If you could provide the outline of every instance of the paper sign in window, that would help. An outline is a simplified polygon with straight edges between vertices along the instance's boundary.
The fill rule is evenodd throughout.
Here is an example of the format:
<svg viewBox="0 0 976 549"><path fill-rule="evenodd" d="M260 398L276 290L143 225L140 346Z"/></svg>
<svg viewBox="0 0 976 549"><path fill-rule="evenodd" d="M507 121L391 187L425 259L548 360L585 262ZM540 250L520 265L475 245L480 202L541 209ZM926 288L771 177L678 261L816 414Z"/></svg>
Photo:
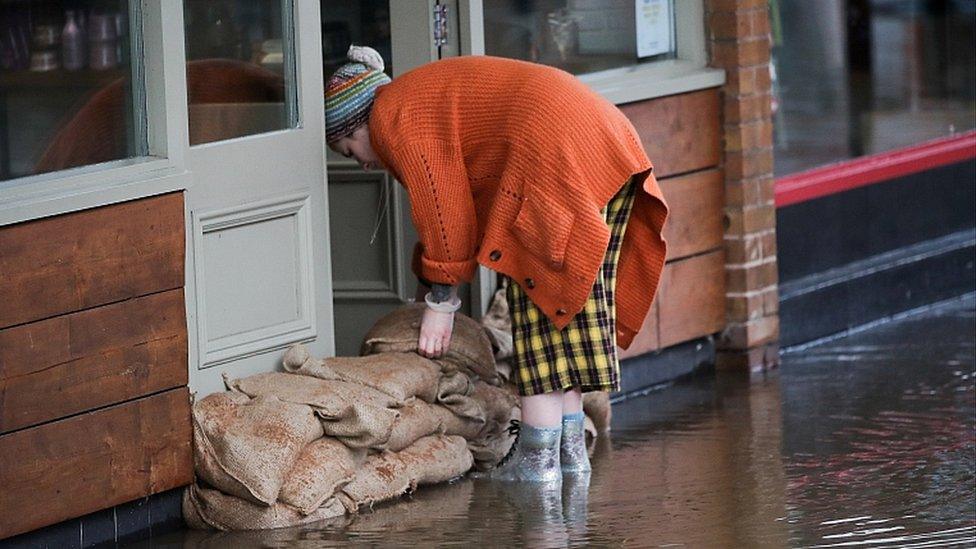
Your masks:
<svg viewBox="0 0 976 549"><path fill-rule="evenodd" d="M672 9L671 0L635 0L636 9L635 13L637 45L637 54L638 58L653 56L671 51L673 42L672 21Z"/></svg>

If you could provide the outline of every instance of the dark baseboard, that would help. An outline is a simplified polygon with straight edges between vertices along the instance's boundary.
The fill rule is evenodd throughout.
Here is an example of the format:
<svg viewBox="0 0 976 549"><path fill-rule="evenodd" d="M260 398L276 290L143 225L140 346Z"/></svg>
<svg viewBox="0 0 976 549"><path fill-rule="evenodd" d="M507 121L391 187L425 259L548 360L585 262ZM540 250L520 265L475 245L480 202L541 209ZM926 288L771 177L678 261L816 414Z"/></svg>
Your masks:
<svg viewBox="0 0 976 549"><path fill-rule="evenodd" d="M36 548L65 549L128 544L185 528L181 506L183 487L156 494L74 519L55 524L0 541L0 548Z"/></svg>
<svg viewBox="0 0 976 549"><path fill-rule="evenodd" d="M821 338L907 310L970 292L976 288L976 271L973 266L976 255L976 230L968 229L890 251L825 271L780 284L780 346L786 347Z"/></svg>
<svg viewBox="0 0 976 549"><path fill-rule="evenodd" d="M610 394L611 402L615 403L647 392L663 385L714 366L715 356L715 346L713 337L704 337L659 350L623 360L620 365L621 390Z"/></svg>

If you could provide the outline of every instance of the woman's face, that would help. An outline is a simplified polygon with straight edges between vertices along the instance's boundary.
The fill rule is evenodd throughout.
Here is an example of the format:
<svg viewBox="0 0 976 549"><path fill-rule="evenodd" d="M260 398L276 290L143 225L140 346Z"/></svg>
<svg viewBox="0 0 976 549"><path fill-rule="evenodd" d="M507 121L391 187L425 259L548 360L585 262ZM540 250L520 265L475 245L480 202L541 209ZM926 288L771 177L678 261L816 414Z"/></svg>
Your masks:
<svg viewBox="0 0 976 549"><path fill-rule="evenodd" d="M349 135L341 138L335 141L329 145L332 150L348 158L355 158L356 160L364 170L377 169L383 169L382 164L371 145L369 134L368 124L364 124L355 130Z"/></svg>

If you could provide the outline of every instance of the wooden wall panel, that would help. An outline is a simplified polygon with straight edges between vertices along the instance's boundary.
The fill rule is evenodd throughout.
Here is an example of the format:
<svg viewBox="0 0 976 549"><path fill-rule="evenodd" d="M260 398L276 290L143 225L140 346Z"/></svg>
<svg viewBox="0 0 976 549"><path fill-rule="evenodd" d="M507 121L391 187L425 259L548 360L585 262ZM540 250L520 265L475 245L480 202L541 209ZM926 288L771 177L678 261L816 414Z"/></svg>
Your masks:
<svg viewBox="0 0 976 549"><path fill-rule="evenodd" d="M721 159L720 99L718 87L704 90L674 95L652 100L632 103L620 106L637 130L648 156L654 165L654 173L658 179L671 175L717 166Z"/></svg>
<svg viewBox="0 0 976 549"><path fill-rule="evenodd" d="M85 414L0 436L0 539L190 483L193 477L191 442L190 404L188 390L184 387Z"/></svg>
<svg viewBox="0 0 976 549"><path fill-rule="evenodd" d="M667 263L660 284L660 292L656 299L658 307L658 339L661 348L723 330L725 323L725 294L724 249L719 250Z"/></svg>
<svg viewBox="0 0 976 549"><path fill-rule="evenodd" d="M14 327L0 330L0 410L0 433L49 421L87 410L118 403L148 394L184 385L188 383L187 340L183 290L178 289Z"/></svg>
<svg viewBox="0 0 976 549"><path fill-rule="evenodd" d="M668 260L678 259L718 248L723 246L723 219L724 197L722 172L716 168L681 176L664 179L659 181L663 193L670 209L670 214L665 226L664 235L668 242Z"/></svg>
<svg viewBox="0 0 976 549"><path fill-rule="evenodd" d="M0 228L0 322L0 328L16 325L143 295L181 287L184 283L184 225L182 192L163 195Z"/></svg>
<svg viewBox="0 0 976 549"><path fill-rule="evenodd" d="M633 340L629 349L618 351L618 357L620 360L640 355L660 348L658 337L658 301L656 298L644 321L640 330Z"/></svg>

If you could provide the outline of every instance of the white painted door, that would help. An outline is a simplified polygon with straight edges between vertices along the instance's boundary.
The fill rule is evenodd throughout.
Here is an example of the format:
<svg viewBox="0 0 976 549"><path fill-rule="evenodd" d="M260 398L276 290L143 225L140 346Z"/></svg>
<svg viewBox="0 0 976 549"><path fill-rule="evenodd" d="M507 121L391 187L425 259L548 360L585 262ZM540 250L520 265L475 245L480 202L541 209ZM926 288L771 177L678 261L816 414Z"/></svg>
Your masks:
<svg viewBox="0 0 976 549"><path fill-rule="evenodd" d="M190 352L190 387L200 396L223 389L222 375L239 377L280 368L281 355L294 342L305 342L316 356L334 355L334 340L324 145L323 80L319 2L303 0L184 0L182 14L186 38L189 144L185 162L192 181L187 191L187 310Z"/></svg>

